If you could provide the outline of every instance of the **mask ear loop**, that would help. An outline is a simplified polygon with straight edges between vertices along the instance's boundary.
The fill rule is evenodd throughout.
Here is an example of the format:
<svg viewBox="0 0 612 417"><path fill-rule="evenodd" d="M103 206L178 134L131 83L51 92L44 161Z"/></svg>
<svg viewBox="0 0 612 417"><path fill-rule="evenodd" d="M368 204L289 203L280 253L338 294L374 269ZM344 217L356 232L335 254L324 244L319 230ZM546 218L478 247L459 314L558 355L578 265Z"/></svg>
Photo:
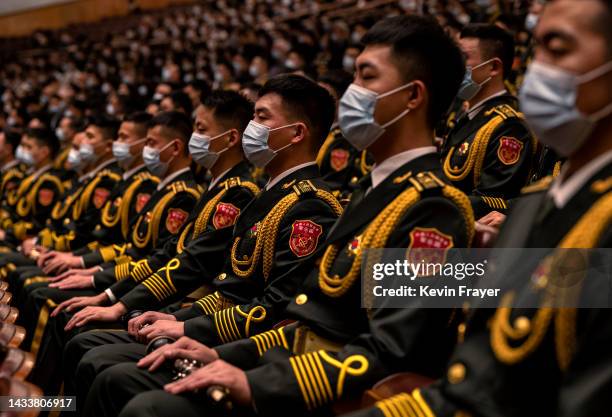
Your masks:
<svg viewBox="0 0 612 417"><path fill-rule="evenodd" d="M402 118L409 113L411 109L407 108L398 115L389 121L382 125L381 124L381 128L385 129L393 124ZM409 87L413 85L414 83L415 82L411 82L404 85L394 89L390 91L379 96L378 95L378 99L391 95Z"/></svg>
<svg viewBox="0 0 612 417"><path fill-rule="evenodd" d="M608 62L582 75L577 77L577 84L581 85L596 79L604 75L612 70L612 61L608 61ZM594 113L587 116L590 121L596 122L604 118L609 115L612 111L612 103L609 103L599 110Z"/></svg>
<svg viewBox="0 0 612 417"><path fill-rule="evenodd" d="M273 129L269 129L268 138L267 143L269 143L269 133L280 129L292 126L299 124L299 122L295 122L297 123L293 123L278 127ZM287 148L293 145L293 144L294 143L290 142L289 143L276 150L269 148L268 144L268 148L273 151L275 155Z"/></svg>
<svg viewBox="0 0 612 417"><path fill-rule="evenodd" d="M230 129L215 137L210 139L209 142L209 143L216 139L220 138L224 136L229 133L231 133L233 129ZM215 152L218 156L219 156L230 148L229 146L228 146L223 149L219 151ZM209 152L211 152L210 149L209 147Z"/></svg>

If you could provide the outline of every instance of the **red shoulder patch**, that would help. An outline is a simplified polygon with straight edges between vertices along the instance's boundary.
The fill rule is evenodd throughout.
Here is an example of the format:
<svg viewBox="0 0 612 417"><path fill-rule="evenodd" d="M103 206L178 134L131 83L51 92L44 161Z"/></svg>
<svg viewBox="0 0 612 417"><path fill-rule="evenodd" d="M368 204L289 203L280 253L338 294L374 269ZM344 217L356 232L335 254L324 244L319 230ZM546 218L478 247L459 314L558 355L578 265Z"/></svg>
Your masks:
<svg viewBox="0 0 612 417"><path fill-rule="evenodd" d="M303 257L312 254L317 248L319 238L323 231L322 226L319 225L310 220L297 220L292 225L292 230L289 241L289 246L292 252L298 257Z"/></svg>
<svg viewBox="0 0 612 417"><path fill-rule="evenodd" d="M445 234L434 228L424 228L416 227L409 233L410 241L408 248L408 260L412 263L419 263L424 261L426 263L444 263L448 249L452 248L454 244L452 236ZM438 250L431 250L433 249L440 249Z"/></svg>
<svg viewBox="0 0 612 417"><path fill-rule="evenodd" d="M179 230L187 218L189 213L181 209L177 208L173 208L168 210L168 214L167 215L165 224L168 231L173 234L177 234Z"/></svg>
<svg viewBox="0 0 612 417"><path fill-rule="evenodd" d="M212 221L213 226L217 229L221 229L227 227L235 225L236 220L240 213L240 209L232 204L228 203L218 203Z"/></svg>
<svg viewBox="0 0 612 417"><path fill-rule="evenodd" d="M500 141L497 153L498 157L503 164L508 165L512 165L516 163L519 159L523 148L523 143L513 137L507 137L505 136L500 139Z"/></svg>
<svg viewBox="0 0 612 417"><path fill-rule="evenodd" d="M39 189L38 192L38 201L40 205L45 206L49 206L53 201L54 196L55 194L54 190L44 188L46 189Z"/></svg>
<svg viewBox="0 0 612 417"><path fill-rule="evenodd" d="M93 201L93 205L98 209L100 209L106 202L111 194L109 190L104 188L97 188L94 190Z"/></svg>
<svg viewBox="0 0 612 417"><path fill-rule="evenodd" d="M138 193L136 197L136 202L135 207L136 213L140 213L145 206L148 202L151 196L151 194L145 193Z"/></svg>
<svg viewBox="0 0 612 417"><path fill-rule="evenodd" d="M340 148L331 151L330 158L330 164L332 168L336 171L340 171L344 169L348 166L349 160L349 153L347 150Z"/></svg>

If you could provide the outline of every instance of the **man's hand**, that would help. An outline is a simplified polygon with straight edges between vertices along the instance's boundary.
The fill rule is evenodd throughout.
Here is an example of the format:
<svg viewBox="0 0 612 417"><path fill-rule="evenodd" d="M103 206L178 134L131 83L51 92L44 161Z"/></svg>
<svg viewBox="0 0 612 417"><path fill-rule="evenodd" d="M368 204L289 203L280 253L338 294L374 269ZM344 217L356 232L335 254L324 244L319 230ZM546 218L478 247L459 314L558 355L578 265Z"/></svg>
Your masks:
<svg viewBox="0 0 612 417"><path fill-rule="evenodd" d="M82 258L79 256L75 256L69 253L53 252L49 252L51 253L43 255L45 260L41 262L39 257L39 265L45 274L57 274L65 271L71 268L78 268L82 267Z"/></svg>
<svg viewBox="0 0 612 417"><path fill-rule="evenodd" d="M101 306L109 302L108 296L104 292L95 296L85 297L87 296L74 297L61 303L55 308L51 314L51 317L56 317L63 309L67 312L83 308L89 306Z"/></svg>
<svg viewBox="0 0 612 417"><path fill-rule="evenodd" d="M4 240L6 237L6 232L4 230L0 229L0 240Z"/></svg>
<svg viewBox="0 0 612 417"><path fill-rule="evenodd" d="M24 240L21 244L21 253L25 256L29 256L32 250L35 246L36 239L34 236L33 238L29 238Z"/></svg>
<svg viewBox="0 0 612 417"><path fill-rule="evenodd" d="M506 215L496 211L492 211L478 220L476 221L483 225L491 227L499 230L499 229L506 219Z"/></svg>
<svg viewBox="0 0 612 417"><path fill-rule="evenodd" d="M89 306L78 312L69 320L64 329L64 330L69 331L76 327L81 327L91 321L102 321L106 322L117 321L121 316L127 312L126 307L120 302L108 307Z"/></svg>
<svg viewBox="0 0 612 417"><path fill-rule="evenodd" d="M208 364L215 361L219 358L216 351L188 337L183 336L174 343L165 345L152 352L141 359L137 364L138 367L145 368L152 372L160 367L165 361L180 358L184 358L198 361L204 364Z"/></svg>
<svg viewBox="0 0 612 417"><path fill-rule="evenodd" d="M56 288L62 290L72 289L76 289L93 288L93 275L76 275L71 275L60 281L49 284L49 288Z"/></svg>
<svg viewBox="0 0 612 417"><path fill-rule="evenodd" d="M132 319L128 323L128 333L134 337L138 337L138 331L146 325L150 325L154 323L159 320L176 321L175 316L155 311L147 311L141 315Z"/></svg>
<svg viewBox="0 0 612 417"><path fill-rule="evenodd" d="M177 339L184 336L184 322L173 321L167 320L157 320L155 323L140 329L137 334L139 338L145 338L149 341L156 337L161 336L167 336L172 338Z"/></svg>
<svg viewBox="0 0 612 417"><path fill-rule="evenodd" d="M231 396L237 404L247 406L251 404L252 400L252 394L248 380L244 371L221 360L217 360L193 372L186 377L174 382L165 385L164 390L172 394L178 394L189 391L193 391L206 388L212 385L219 385L225 387L229 390Z"/></svg>
<svg viewBox="0 0 612 417"><path fill-rule="evenodd" d="M73 275L92 275L100 270L98 266L90 268L84 269L70 269L54 277L49 277L49 282L58 282L63 280Z"/></svg>

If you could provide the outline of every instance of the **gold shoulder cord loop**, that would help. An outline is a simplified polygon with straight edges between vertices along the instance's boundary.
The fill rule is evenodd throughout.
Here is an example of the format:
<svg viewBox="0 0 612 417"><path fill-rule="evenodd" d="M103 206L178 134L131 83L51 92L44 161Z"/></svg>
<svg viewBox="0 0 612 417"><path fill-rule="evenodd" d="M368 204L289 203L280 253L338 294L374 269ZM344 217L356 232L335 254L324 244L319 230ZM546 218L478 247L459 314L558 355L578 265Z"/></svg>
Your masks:
<svg viewBox="0 0 612 417"><path fill-rule="evenodd" d="M510 324L511 305L514 294L510 293L504 297L491 322L491 333L490 342L494 353L498 360L509 365L515 364L523 360L537 349L544 337L551 322L554 321L555 337L555 344L558 364L561 370L565 371L571 362L576 346L576 307L552 308L551 303L555 298L567 296L563 290L548 288L542 302L543 306L539 308L530 325L521 325L517 318L514 326ZM612 191L599 199L582 217L567 234L559 245L558 249L582 248L586 249L596 247L602 235L612 223ZM563 259L562 252L557 250L542 262L549 267L558 259ZM522 344L516 345L520 339L525 339Z"/></svg>
<svg viewBox="0 0 612 417"><path fill-rule="evenodd" d="M77 202L73 207L73 219L75 220L79 219L81 215L88 207L91 195L103 177L98 176L86 186Z"/></svg>
<svg viewBox="0 0 612 417"><path fill-rule="evenodd" d="M260 224L258 231L254 250L251 256L244 255L242 260L237 258L237 251L241 238L236 238L232 246L231 254L232 268L234 273L238 276L244 278L251 276L255 270L263 253L263 274L265 279L267 279L273 266L274 254L279 227L282 220L285 215L299 200L301 194L314 192L316 197L327 203L338 216L342 213L342 208L335 197L329 192L315 188L310 181L305 181L293 186L294 191L281 199L264 219Z"/></svg>
<svg viewBox="0 0 612 417"><path fill-rule="evenodd" d="M412 185L395 198L370 224L361 236L359 248L348 272L343 276L336 275L330 276L329 272L338 254L338 245L330 245L325 252L319 270L319 286L324 293L331 297L340 297L346 293L360 276L363 252L367 249L378 248L384 248L390 235L397 227L404 214L421 199L421 192L426 184L427 188L441 187L443 195L453 201L459 208L465 221L468 243L472 240L474 233L474 218L468 198L458 190L442 182L431 172L416 179L406 178Z"/></svg>

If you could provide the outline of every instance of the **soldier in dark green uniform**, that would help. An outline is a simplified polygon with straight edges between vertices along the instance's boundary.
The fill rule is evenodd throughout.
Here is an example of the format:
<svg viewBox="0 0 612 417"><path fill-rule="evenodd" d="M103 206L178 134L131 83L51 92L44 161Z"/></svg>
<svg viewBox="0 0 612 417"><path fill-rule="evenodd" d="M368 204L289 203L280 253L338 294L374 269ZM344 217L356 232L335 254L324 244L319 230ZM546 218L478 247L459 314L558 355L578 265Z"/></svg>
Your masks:
<svg viewBox="0 0 612 417"><path fill-rule="evenodd" d="M20 142L20 136L18 132L7 129L0 133L0 209L5 206L7 198L14 193L25 176L26 166L15 158L15 153ZM0 214L0 226L5 215L3 211Z"/></svg>
<svg viewBox="0 0 612 417"><path fill-rule="evenodd" d="M535 57L526 74L520 97L525 116L541 141L568 161L557 178L528 187L511 211L497 243L502 248L599 248L612 247L612 92L609 87L612 82L612 3L604 0L554 0L546 6L535 33L538 44ZM526 270L526 275L534 283L515 295L515 301L533 296L542 301L541 308L520 308L510 298L498 309L474 309L467 320L464 342L458 345L450 361L445 377L431 386L400 394L378 403L373 408L351 414L350 417L484 416L609 416L612 403L612 355L608 347L612 342L611 309L546 307L544 294L554 289L556 275L550 274L555 262L547 265L546 259L533 267L533 276ZM585 290L593 284L587 275L580 289Z"/></svg>
<svg viewBox="0 0 612 417"><path fill-rule="evenodd" d="M451 349L455 332L450 310L376 309L369 311L361 308L361 263L366 249L390 247L450 249L469 246L473 233L474 219L467 196L444 181L433 140L435 122L448 107L462 79L464 65L459 49L434 20L415 16L403 16L380 21L361 40L366 46L356 63L356 79L340 101L339 123L345 137L356 147L370 150L377 163L372 172L362 180L349 205L322 248L320 265L308 271L305 283L288 305L284 316L298 322L255 335L241 334L242 340L226 343L236 339L232 325L214 313L208 318L222 324L216 333L209 327L186 323L185 334L190 337L161 348L139 364L157 366L166 359L184 357L210 364L166 388L169 392L155 391L172 380L172 371L164 367L151 372L132 363L115 365L99 374L88 396L85 411L86 415L115 415L130 400L121 415L169 415L172 411L194 416L214 413L203 395L170 395L220 384L228 389L239 415L330 415L329 405L337 399L355 395L391 370L381 359L389 359L395 366L440 375ZM360 335L364 335L362 344L348 343ZM190 338L211 345L223 344L211 349ZM402 352L396 348L401 345L410 346ZM439 53L429 54L430 47Z"/></svg>
<svg viewBox="0 0 612 417"><path fill-rule="evenodd" d="M503 211L507 208L506 200L517 196L529 180L536 147L535 139L518 110L517 100L506 89L504 80L509 77L514 57L514 44L512 35L493 25L470 25L462 31L460 43L466 57L467 68L466 77L457 97L469 102L469 109L458 121L447 137L442 150L444 172L454 185L469 195L477 218L481 217L492 210Z"/></svg>

